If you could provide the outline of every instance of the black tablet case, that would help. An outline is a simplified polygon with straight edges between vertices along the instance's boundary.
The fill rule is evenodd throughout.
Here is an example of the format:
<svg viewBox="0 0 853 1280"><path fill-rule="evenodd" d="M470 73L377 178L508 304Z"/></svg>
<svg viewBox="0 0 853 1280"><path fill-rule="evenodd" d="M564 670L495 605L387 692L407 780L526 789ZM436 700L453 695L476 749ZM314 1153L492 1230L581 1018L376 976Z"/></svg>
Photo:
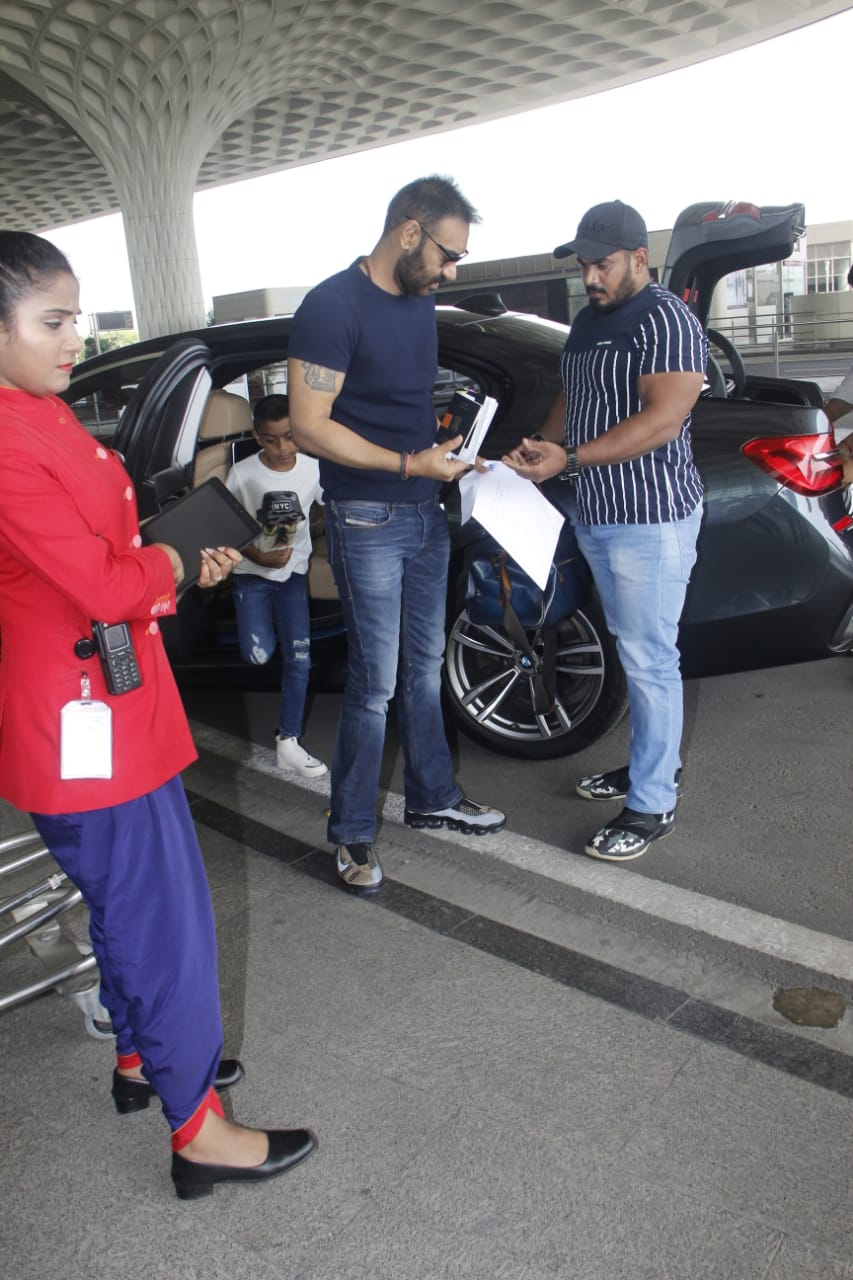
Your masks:
<svg viewBox="0 0 853 1280"><path fill-rule="evenodd" d="M261 527L218 478L212 477L143 523L140 530L144 544L164 543L174 547L181 557L185 573L180 590L195 584L199 575L201 549L228 546L241 550L261 532Z"/></svg>

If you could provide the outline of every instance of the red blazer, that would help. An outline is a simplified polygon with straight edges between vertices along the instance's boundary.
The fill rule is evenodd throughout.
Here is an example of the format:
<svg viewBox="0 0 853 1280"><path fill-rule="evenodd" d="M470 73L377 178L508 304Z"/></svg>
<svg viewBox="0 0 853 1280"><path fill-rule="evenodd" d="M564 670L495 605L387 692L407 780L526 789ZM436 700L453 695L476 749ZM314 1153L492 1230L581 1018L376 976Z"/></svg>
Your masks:
<svg viewBox="0 0 853 1280"><path fill-rule="evenodd" d="M134 489L118 457L91 437L63 401L0 387L0 795L22 810L46 813L76 812L109 806L139 797L176 775L197 757L159 631L157 619L176 610L175 586L168 557L158 548L141 546ZM113 778L60 780L60 708L80 696L83 668L91 680L91 695L112 707ZM75 641L91 635L91 621L129 622L143 684L138 690L117 697L108 694L98 657L83 661L74 655Z"/></svg>

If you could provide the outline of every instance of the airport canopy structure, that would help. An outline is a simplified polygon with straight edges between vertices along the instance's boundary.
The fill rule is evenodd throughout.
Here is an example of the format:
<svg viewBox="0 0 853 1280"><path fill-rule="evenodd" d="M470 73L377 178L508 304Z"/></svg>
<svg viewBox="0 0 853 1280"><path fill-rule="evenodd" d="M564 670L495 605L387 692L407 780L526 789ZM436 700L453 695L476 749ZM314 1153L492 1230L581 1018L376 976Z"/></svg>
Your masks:
<svg viewBox="0 0 853 1280"><path fill-rule="evenodd" d="M319 160L448 130L610 89L739 49L842 11L849 5L821 0L533 0L473 0L462 8L453 0L241 0L5 0L0 45L0 179L4 195L3 225L12 229L40 230L121 210L141 337L204 325L204 308L193 226L193 192Z"/></svg>

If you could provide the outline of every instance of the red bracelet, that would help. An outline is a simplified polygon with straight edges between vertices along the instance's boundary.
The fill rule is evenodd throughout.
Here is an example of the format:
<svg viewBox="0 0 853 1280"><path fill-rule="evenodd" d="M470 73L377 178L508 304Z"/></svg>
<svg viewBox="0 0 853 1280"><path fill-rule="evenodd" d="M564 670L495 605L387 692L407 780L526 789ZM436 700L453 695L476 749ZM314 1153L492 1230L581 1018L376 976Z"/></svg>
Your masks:
<svg viewBox="0 0 853 1280"><path fill-rule="evenodd" d="M409 451L409 452L401 454L401 475L404 480L409 480L409 464L414 451Z"/></svg>

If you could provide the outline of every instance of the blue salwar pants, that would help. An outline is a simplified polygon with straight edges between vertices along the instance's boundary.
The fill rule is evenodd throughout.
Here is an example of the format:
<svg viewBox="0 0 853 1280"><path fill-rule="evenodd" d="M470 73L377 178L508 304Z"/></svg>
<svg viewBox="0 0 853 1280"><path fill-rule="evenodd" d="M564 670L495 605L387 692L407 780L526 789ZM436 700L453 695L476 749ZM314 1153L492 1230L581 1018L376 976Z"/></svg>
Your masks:
<svg viewBox="0 0 853 1280"><path fill-rule="evenodd" d="M81 892L90 912L90 937L101 975L101 998L112 1019L120 1058L139 1053L147 1079L158 1095L172 1130L178 1130L194 1116L210 1093L223 1046L214 919L205 869L181 779L177 776L154 791L129 802L97 810L59 815L31 814L33 822L55 860Z"/></svg>

